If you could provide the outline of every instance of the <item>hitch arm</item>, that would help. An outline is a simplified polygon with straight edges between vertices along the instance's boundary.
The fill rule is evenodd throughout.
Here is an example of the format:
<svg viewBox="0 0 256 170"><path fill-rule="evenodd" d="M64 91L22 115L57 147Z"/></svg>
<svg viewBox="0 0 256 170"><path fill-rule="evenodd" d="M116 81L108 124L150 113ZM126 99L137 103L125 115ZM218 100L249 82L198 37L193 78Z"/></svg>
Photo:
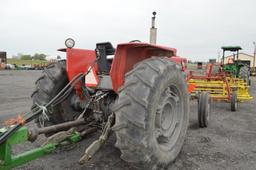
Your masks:
<svg viewBox="0 0 256 170"><path fill-rule="evenodd" d="M46 144L42 146L22 153L17 155L12 155L12 146L16 144L19 144L24 143L28 141L30 137L30 132L26 126L23 127L19 129L3 143L0 146L0 169L3 170L10 170L10 169L24 164L28 162L44 156L51 153L57 149L57 148L71 143L75 143L81 140L82 137L81 137L79 133L75 132L74 131L71 135L64 139L60 142L51 142Z"/></svg>
<svg viewBox="0 0 256 170"><path fill-rule="evenodd" d="M85 151L84 155L80 158L79 163L82 164L87 163L97 151L98 151L108 138L109 134L110 134L112 125L114 120L114 114L112 113L108 118L108 119L105 125L101 135L98 140L94 141Z"/></svg>
<svg viewBox="0 0 256 170"><path fill-rule="evenodd" d="M13 156L12 153L12 145L13 145L26 142L28 139L28 129L25 127L23 127L18 130L9 138L2 144L0 146L0 169L3 170L8 170L15 167L26 163L30 161L38 158L50 153L56 149L56 145L54 144L49 144L32 150L22 153L18 155Z"/></svg>

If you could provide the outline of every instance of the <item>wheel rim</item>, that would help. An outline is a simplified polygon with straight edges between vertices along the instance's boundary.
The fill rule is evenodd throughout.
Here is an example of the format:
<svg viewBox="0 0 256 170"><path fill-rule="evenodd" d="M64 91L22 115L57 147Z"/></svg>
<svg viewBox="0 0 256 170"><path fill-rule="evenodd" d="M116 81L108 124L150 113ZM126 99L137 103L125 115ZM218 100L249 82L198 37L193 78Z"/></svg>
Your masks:
<svg viewBox="0 0 256 170"><path fill-rule="evenodd" d="M155 131L156 139L157 143L161 150L166 151L168 151L172 149L180 135L181 129L182 128L181 121L183 119L182 108L181 94L178 89L175 85L172 85L165 89L160 98L156 114L155 123Z"/></svg>

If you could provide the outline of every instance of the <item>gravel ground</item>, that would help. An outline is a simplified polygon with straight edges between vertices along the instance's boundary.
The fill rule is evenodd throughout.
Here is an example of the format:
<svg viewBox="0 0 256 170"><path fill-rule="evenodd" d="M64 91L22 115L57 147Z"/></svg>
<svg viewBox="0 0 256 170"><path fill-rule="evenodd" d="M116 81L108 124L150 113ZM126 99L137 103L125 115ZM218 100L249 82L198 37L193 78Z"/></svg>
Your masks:
<svg viewBox="0 0 256 170"><path fill-rule="evenodd" d="M185 143L181 152L176 161L169 166L168 169L180 170L195 169L215 170L218 169L247 169L256 170L256 111L255 107L256 103L256 79L254 78L252 83L251 92L255 99L249 102L239 104L239 110L236 112L230 112L230 106L228 103L214 102L212 112L210 126L205 129L199 129L197 123L197 106L196 101L191 101L190 124ZM112 134L110 139L96 155L92 159L88 164L81 166L77 162L87 146L99 135L95 134L90 136L81 142L57 151L50 155L29 163L16 169L46 170L53 169L61 170L64 169L71 169L120 170L134 169L125 162L120 159L120 151L113 146L116 137ZM40 75L42 71L0 71L0 122L8 118L23 112L29 111L31 104L30 95L34 88L34 82ZM45 137L42 137L34 143L27 142L23 145L16 145L13 152L19 152L40 146ZM32 123L28 126L34 126Z"/></svg>

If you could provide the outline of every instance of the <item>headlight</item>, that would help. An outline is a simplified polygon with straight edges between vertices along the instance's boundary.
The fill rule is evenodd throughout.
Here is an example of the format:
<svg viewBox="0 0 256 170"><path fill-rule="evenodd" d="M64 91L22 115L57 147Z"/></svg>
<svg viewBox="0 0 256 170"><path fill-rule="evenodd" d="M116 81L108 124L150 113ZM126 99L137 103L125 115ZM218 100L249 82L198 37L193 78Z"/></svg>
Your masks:
<svg viewBox="0 0 256 170"><path fill-rule="evenodd" d="M72 38L68 38L67 40L66 38L65 44L67 48L73 48L75 46L75 42Z"/></svg>

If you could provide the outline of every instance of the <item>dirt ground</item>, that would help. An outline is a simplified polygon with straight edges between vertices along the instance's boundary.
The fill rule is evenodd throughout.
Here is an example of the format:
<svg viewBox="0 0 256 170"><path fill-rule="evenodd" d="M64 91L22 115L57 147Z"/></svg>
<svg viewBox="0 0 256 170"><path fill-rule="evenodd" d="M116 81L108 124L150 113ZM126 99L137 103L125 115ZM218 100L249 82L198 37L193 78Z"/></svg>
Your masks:
<svg viewBox="0 0 256 170"><path fill-rule="evenodd" d="M204 129L199 129L197 123L197 106L196 101L191 101L190 124L184 146L176 161L169 166L168 169L180 170L201 169L206 170L227 169L256 170L256 122L256 79L254 78L252 82L251 92L254 97L252 101L239 104L239 110L236 112L230 112L230 104L218 102L213 103L212 108L212 112L210 126ZM82 166L78 164L78 160L83 153L86 147L96 138L97 134L89 136L81 142L57 151L53 154L47 156L33 161L16 169L29 170L44 170L57 169L55 170L70 169L119 170L123 170L134 169L125 162L120 159L120 151L113 146L116 137L112 134L111 138L104 146L92 159L88 164ZM41 71L0 71L0 122L8 118L23 112L29 111L31 104L30 95L34 88L34 82L41 73ZM45 137L41 137L36 143L27 143L23 145L19 145L15 147L14 152L19 152L37 147L42 143ZM33 124L28 125L33 127Z"/></svg>

